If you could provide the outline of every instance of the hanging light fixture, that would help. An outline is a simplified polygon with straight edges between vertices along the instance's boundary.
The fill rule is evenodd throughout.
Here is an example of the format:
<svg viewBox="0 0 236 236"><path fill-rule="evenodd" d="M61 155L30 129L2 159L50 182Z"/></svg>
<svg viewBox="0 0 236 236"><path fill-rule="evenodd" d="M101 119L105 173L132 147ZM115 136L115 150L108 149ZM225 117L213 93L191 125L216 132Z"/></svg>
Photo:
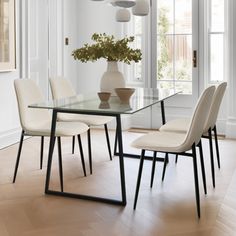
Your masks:
<svg viewBox="0 0 236 236"><path fill-rule="evenodd" d="M136 0L136 5L132 7L132 11L133 15L140 16L144 16L148 15L149 11L149 0Z"/></svg>
<svg viewBox="0 0 236 236"><path fill-rule="evenodd" d="M113 4L116 6L124 8L128 8L132 7L136 4L134 0L115 0Z"/></svg>
<svg viewBox="0 0 236 236"><path fill-rule="evenodd" d="M133 15L140 16L145 16L149 14L150 3L149 2L150 0L109 0L105 0L106 4L107 3L114 7L119 7L121 8L117 10L116 15L116 21L119 22L129 22L131 17L131 13L130 12L127 8L132 8L132 11ZM104 0L91 0L94 1L104 1Z"/></svg>
<svg viewBox="0 0 236 236"><path fill-rule="evenodd" d="M131 17L130 15L130 11L129 10L125 8L120 8L122 9L118 9L116 13L116 21L119 22L129 22Z"/></svg>

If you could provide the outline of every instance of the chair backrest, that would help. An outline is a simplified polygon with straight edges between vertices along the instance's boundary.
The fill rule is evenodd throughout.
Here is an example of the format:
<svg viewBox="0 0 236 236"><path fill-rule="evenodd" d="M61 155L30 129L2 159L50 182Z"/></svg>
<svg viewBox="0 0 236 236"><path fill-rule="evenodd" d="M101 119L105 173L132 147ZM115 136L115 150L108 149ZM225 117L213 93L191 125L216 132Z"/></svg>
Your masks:
<svg viewBox="0 0 236 236"><path fill-rule="evenodd" d="M31 129L36 126L42 124L46 122L50 122L51 118L49 111L45 109L41 109L29 108L28 105L36 103L39 103L44 101L43 95L33 79L15 79L14 84L15 89L18 105L19 115L22 128L26 131Z"/></svg>
<svg viewBox="0 0 236 236"><path fill-rule="evenodd" d="M197 105L196 103L195 109L190 122L189 128L187 132L185 140L183 144L185 150L189 150L194 143L197 145L199 142L203 133L204 129L204 125L206 120L209 113L210 107L212 103L213 95L215 90L215 86L211 86L206 89L203 92L198 100Z"/></svg>
<svg viewBox="0 0 236 236"><path fill-rule="evenodd" d="M76 94L75 90L74 90L72 85L69 80L64 79L66 78L61 77L57 77L55 78L50 78L50 83L53 99L59 99L72 96L75 96Z"/></svg>
<svg viewBox="0 0 236 236"><path fill-rule="evenodd" d="M224 94L227 86L227 83L225 82L223 82L219 84L216 89L213 96L212 102L209 113L208 117L206 121L204 129L204 133L208 131L210 127L212 129L213 129L216 123L217 118L219 111L221 103L223 99Z"/></svg>

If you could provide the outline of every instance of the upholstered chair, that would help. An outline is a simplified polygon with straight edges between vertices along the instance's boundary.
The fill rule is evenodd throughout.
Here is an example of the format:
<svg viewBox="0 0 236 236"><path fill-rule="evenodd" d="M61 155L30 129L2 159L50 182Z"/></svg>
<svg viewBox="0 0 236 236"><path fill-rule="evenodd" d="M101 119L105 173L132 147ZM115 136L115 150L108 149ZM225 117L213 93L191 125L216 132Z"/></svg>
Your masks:
<svg viewBox="0 0 236 236"><path fill-rule="evenodd" d="M112 159L111 149L110 144L107 123L113 120L115 118L111 117L90 115L74 114L59 114L57 118L61 121L68 122L72 122L77 121L82 122L86 124L90 127L93 126L97 126L104 125L108 150L110 158L111 161ZM50 81L51 88L53 99L59 99L67 97L76 96L76 93L71 84L70 81L62 77L59 77L55 78L51 78ZM92 160L91 141L91 137L90 128L87 133L88 135L89 159L90 171L91 175L92 173ZM74 138L73 136L72 145L72 152L74 152Z"/></svg>
<svg viewBox="0 0 236 236"><path fill-rule="evenodd" d="M31 104L39 103L44 101L43 95L34 80L30 79L15 79L14 84L18 104L19 116L22 129L21 136L15 168L14 174L13 183L15 182L22 149L23 141L25 136L37 136L41 137L41 162L40 167L42 168L43 155L43 151L44 137L50 137L51 129L51 116L50 112L46 109L41 109L31 108L27 107ZM77 136L80 148L80 152L82 165L84 174L86 177L86 172L83 152L81 139L80 134L87 132L89 128L87 125L81 122L57 122L56 134L55 134L58 141L58 148L59 168L61 185L61 189L63 192L63 176L62 167L61 144L61 137L68 137Z"/></svg>
<svg viewBox="0 0 236 236"><path fill-rule="evenodd" d="M227 82L221 82L217 87L214 94L212 102L207 119L206 119L204 127L204 131L202 137L202 138L206 138L209 139L210 155L211 165L212 179L213 187L215 187L215 176L213 150L213 146L212 131L214 134L215 144L217 161L218 165L218 168L220 168L220 160L219 149L217 133L216 123L221 103L227 86ZM169 132L186 133L190 124L190 118L185 118L181 119L178 119L172 120L168 122L160 128L161 133L162 132ZM177 163L178 154L176 157L176 161ZM165 166L164 165L164 169L163 173L165 173Z"/></svg>
<svg viewBox="0 0 236 236"><path fill-rule="evenodd" d="M134 210L136 207L140 185L142 173L144 159L146 150L155 152L175 154L192 157L193 163L193 168L195 184L195 190L197 210L198 217L200 218L200 204L199 189L197 168L197 164L196 145L200 142L202 134L204 133L204 125L207 118L209 114L209 110L212 103L212 100L215 89L215 87L211 86L204 91L200 97L198 101L191 119L186 133L168 132L160 132L158 131L149 133L140 137L133 142L132 146L141 150L140 162L137 180L135 196L134 203ZM203 161L203 157L201 154L201 164ZM202 172L205 175L204 167ZM189 153L190 149L193 153Z"/></svg>

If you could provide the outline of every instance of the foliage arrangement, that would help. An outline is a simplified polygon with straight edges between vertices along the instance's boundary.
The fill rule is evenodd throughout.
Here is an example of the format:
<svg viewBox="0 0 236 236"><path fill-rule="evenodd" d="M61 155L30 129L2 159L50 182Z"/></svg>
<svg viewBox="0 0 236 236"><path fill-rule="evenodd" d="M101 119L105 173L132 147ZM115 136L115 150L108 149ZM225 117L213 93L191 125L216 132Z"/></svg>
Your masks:
<svg viewBox="0 0 236 236"><path fill-rule="evenodd" d="M131 61L137 62L141 60L142 58L142 54L140 49L134 49L128 46L128 43L130 43L134 41L134 37L126 37L117 41L113 35L101 34L94 33L91 38L95 43L91 45L87 44L84 44L84 46L80 48L73 51L72 54L75 60L79 60L82 62L95 61L101 58L103 58L109 61L118 61L123 62L129 64L131 63Z"/></svg>

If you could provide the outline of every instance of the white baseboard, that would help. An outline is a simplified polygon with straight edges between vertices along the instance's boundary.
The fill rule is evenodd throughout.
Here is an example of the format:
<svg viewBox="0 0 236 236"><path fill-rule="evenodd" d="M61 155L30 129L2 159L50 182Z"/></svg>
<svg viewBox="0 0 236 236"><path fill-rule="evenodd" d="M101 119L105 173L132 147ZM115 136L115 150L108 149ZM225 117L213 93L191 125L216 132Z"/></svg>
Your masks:
<svg viewBox="0 0 236 236"><path fill-rule="evenodd" d="M0 133L0 149L2 149L6 147L16 143L19 142L21 133L21 128L15 128L17 129L13 129L5 132Z"/></svg>

